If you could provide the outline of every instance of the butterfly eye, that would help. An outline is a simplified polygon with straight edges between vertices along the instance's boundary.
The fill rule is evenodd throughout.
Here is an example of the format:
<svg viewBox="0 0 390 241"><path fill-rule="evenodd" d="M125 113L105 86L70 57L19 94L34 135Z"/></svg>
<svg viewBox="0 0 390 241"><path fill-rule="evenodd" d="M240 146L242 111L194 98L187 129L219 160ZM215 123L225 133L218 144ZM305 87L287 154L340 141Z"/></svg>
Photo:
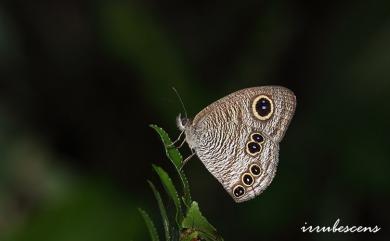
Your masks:
<svg viewBox="0 0 390 241"><path fill-rule="evenodd" d="M254 133L253 135L252 133L252 137L251 135L252 140L258 143L262 143L264 141L264 137L260 134L258 133Z"/></svg>
<svg viewBox="0 0 390 241"><path fill-rule="evenodd" d="M247 152L251 155L255 155L257 153L261 151L261 147L260 144L259 144L255 142L249 142L247 145L247 149L246 147Z"/></svg>
<svg viewBox="0 0 390 241"><path fill-rule="evenodd" d="M245 189L240 185L238 185L233 189L233 193L235 197L239 197L245 194Z"/></svg>
<svg viewBox="0 0 390 241"><path fill-rule="evenodd" d="M255 176L259 176L261 174L261 170L260 166L259 166L256 164L252 164L249 169L252 175Z"/></svg>
<svg viewBox="0 0 390 241"><path fill-rule="evenodd" d="M242 177L242 182L247 186L248 186L252 185L254 180L252 175L248 173L245 173Z"/></svg>
<svg viewBox="0 0 390 241"><path fill-rule="evenodd" d="M260 120L265 120L269 119L272 115L274 110L273 102L272 101L268 96L264 95L258 95L254 100L252 104L252 111L256 118Z"/></svg>

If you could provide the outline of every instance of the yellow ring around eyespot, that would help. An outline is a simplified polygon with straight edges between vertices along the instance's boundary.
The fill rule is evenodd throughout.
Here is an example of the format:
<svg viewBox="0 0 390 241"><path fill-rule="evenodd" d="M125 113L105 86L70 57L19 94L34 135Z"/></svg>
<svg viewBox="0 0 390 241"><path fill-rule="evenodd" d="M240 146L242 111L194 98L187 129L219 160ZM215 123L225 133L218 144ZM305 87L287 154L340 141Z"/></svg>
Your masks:
<svg viewBox="0 0 390 241"><path fill-rule="evenodd" d="M252 175L255 177L257 177L261 175L262 171L261 167L259 165L255 164L251 164L249 168L249 171L251 174ZM260 170L260 173L256 175L253 173L252 173L251 169L253 166L257 166Z"/></svg>
<svg viewBox="0 0 390 241"><path fill-rule="evenodd" d="M254 182L254 178L252 174L250 173L244 173L241 178L241 182L246 186L248 187L252 185ZM244 182L243 179L245 175L250 175L252 179L252 183L250 184L249 185Z"/></svg>
<svg viewBox="0 0 390 241"><path fill-rule="evenodd" d="M264 95L259 95L253 100L252 105L252 112L257 119L262 120L268 120L272 115L274 111L274 106L273 102L268 96ZM258 114L256 110L256 106L257 102L262 98L263 98L267 99L270 103L271 107L271 111L267 115L263 117Z"/></svg>

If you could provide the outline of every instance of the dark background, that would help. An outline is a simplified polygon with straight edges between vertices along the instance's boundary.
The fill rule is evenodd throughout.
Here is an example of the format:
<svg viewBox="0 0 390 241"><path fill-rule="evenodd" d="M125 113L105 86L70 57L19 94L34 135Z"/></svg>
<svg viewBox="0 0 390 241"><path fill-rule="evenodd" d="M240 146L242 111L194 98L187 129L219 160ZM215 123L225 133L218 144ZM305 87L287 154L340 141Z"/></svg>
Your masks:
<svg viewBox="0 0 390 241"><path fill-rule="evenodd" d="M150 212L155 219L159 219L158 208L145 180L158 181L150 165L155 163L172 172L158 138L148 124L155 123L165 128L174 139L179 133L175 125L175 117L182 109L171 87L178 88L191 117L212 102L238 89L269 84L286 86L295 92L298 104L296 114L281 145L279 169L272 185L259 198L237 205L195 157L185 167L192 189L193 198L198 201L204 214L226 240L389 240L389 185L390 155L389 142L390 54L390 1L289 1L285 0L230 2L159 0L136 1L0 1L0 239L9 241L94 240L149 240L148 233L136 207L142 207ZM342 225L380 226L382 230L375 234L310 234L299 231L306 221L310 225L332 226L338 217Z"/></svg>

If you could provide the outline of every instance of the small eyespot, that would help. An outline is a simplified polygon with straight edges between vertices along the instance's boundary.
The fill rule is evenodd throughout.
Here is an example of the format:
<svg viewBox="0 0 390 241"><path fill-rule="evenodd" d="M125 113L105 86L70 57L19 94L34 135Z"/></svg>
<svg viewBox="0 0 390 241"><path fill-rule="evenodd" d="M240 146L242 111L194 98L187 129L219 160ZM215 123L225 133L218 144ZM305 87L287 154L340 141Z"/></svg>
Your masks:
<svg viewBox="0 0 390 241"><path fill-rule="evenodd" d="M254 181L253 176L249 173L245 173L242 177L242 182L247 186L248 186L252 185Z"/></svg>
<svg viewBox="0 0 390 241"><path fill-rule="evenodd" d="M260 144L259 144L255 142L249 142L247 145L247 149L246 147L247 152L251 155L255 155L260 152L262 148L261 148Z"/></svg>
<svg viewBox="0 0 390 241"><path fill-rule="evenodd" d="M258 143L262 143L264 141L264 137L259 133L255 133L251 135L251 139L256 142Z"/></svg>
<svg viewBox="0 0 390 241"><path fill-rule="evenodd" d="M234 186L233 193L235 197L239 197L245 194L245 190L243 186L239 185L238 184L235 188Z"/></svg>
<svg viewBox="0 0 390 241"><path fill-rule="evenodd" d="M254 176L259 176L261 174L261 170L260 166L259 166L256 164L252 164L249 169L251 174Z"/></svg>
<svg viewBox="0 0 390 241"><path fill-rule="evenodd" d="M274 110L274 106L272 101L268 96L264 95L258 95L254 100L252 104L252 111L255 117L260 120L268 120L272 115Z"/></svg>

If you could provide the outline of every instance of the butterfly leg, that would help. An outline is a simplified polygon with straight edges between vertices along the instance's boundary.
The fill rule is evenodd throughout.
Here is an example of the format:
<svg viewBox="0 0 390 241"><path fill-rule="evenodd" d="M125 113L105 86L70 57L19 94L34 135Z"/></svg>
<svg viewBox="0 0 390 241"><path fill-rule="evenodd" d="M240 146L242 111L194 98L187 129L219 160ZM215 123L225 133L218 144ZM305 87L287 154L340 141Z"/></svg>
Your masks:
<svg viewBox="0 0 390 241"><path fill-rule="evenodd" d="M187 143L186 142L185 138L177 148L179 149L185 144L183 143Z"/></svg>
<svg viewBox="0 0 390 241"><path fill-rule="evenodd" d="M196 153L192 150L192 151L191 155L186 158L183 162L180 168L181 171L184 166Z"/></svg>
<svg viewBox="0 0 390 241"><path fill-rule="evenodd" d="M184 131L185 130L181 131L181 132L176 140L171 143L171 144L167 146L168 148L173 147L174 147L175 144L179 141L180 141L182 134L183 136ZM182 142L178 148L180 148L182 146L185 141L184 139L183 143Z"/></svg>

